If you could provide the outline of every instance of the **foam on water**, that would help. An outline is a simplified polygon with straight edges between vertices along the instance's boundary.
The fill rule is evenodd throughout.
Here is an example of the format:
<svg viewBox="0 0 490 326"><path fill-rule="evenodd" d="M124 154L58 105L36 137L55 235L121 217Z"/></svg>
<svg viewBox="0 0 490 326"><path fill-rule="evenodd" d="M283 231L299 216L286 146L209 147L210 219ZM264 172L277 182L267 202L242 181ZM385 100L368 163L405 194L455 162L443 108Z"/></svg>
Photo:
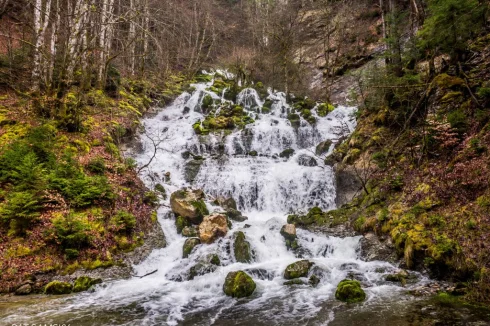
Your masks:
<svg viewBox="0 0 490 326"><path fill-rule="evenodd" d="M393 271L395 267L385 262L365 262L359 259L359 237L343 238L328 237L298 229L298 240L303 257L310 260L323 270L323 278L316 288L306 286L284 287L283 273L287 265L300 259L292 252L287 250L279 229L285 224L288 213L306 210L316 205L326 210L335 208L335 188L333 171L315 154L315 145L326 140L332 140L334 145L342 136L348 135L355 128L354 107L339 107L325 117L317 116L317 123L313 126L303 120L296 131L287 119L287 113L290 109L284 93L269 91L269 98L273 100L272 110L266 114L259 113L263 102L254 89L246 89L239 94L238 100L257 121L242 130L237 130L226 136L222 134L203 136L196 135L191 125L204 118L199 108L204 94L210 94L216 99L223 97L206 90L212 83L194 84L195 92L183 94L156 115L143 121L147 135L141 135L142 149L130 153L142 167L151 159L158 144L155 158L140 176L151 189L156 183L164 184L168 194L184 186L201 187L210 198L220 195L235 197L240 211L250 219L241 223L234 222L232 229L227 236L210 245L200 245L187 259L182 259L182 249L185 239L176 232L173 216L165 205L159 209L158 219L166 235L167 247L153 251L143 263L134 267L135 274L142 275L157 269L157 273L141 279L120 280L98 287L94 293L82 294L60 302L55 311L41 311L36 315L53 316L69 312L78 318L102 311L128 311L127 325L164 323L175 325L181 321L203 314L204 324L210 324L220 316L230 311L253 312L254 318L278 322L290 320L300 321L316 314L325 302L332 300L336 285L350 273L361 275L369 300L396 294L401 288L385 284L380 268ZM246 269L253 276L258 288L251 298L239 301L225 296L221 290L227 272ZM254 260L251 264L236 263L232 248L232 234L238 230L244 231L254 253ZM186 280L189 269L205 256L214 253L219 255L222 266L212 273ZM206 158L193 184L187 183L183 171L188 160L182 154L188 151ZM288 159L279 157L279 153L289 148L294 149L294 155ZM305 156L316 162L316 166L305 166L299 164ZM251 151L257 151L257 157L245 155ZM170 173L170 180L165 179L165 173Z"/></svg>

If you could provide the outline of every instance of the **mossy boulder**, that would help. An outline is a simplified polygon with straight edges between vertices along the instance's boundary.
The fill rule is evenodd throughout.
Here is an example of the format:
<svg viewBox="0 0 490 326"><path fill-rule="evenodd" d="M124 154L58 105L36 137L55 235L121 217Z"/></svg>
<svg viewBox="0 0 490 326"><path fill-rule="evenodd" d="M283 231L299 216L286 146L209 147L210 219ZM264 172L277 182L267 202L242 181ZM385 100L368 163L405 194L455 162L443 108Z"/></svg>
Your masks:
<svg viewBox="0 0 490 326"><path fill-rule="evenodd" d="M190 255L194 248L200 244L201 244L201 242L199 238L190 238L186 240L183 247L183 258L187 258Z"/></svg>
<svg viewBox="0 0 490 326"><path fill-rule="evenodd" d="M328 221L325 215L322 210L318 207L314 207L305 215L289 215L287 220L288 224L293 224L297 226L307 226L313 224L319 225L323 225Z"/></svg>
<svg viewBox="0 0 490 326"><path fill-rule="evenodd" d="M335 295L336 299L344 302L353 303L365 301L366 295L361 286L360 282L356 280L351 280L345 279L338 284L337 289Z"/></svg>
<svg viewBox="0 0 490 326"><path fill-rule="evenodd" d="M318 116L323 117L324 117L334 110L335 108L332 104L326 103L322 103L318 105L316 109Z"/></svg>
<svg viewBox="0 0 490 326"><path fill-rule="evenodd" d="M332 144L332 142L331 140L327 140L320 143L316 146L315 153L317 155L322 155L326 153L327 153L330 148Z"/></svg>
<svg viewBox="0 0 490 326"><path fill-rule="evenodd" d="M188 220L181 216L177 216L176 221L175 219L176 230L177 228L177 233L180 234L183 232L183 229L189 226L191 226L190 222Z"/></svg>
<svg viewBox="0 0 490 326"><path fill-rule="evenodd" d="M73 288L73 292L80 292L85 291L89 289L94 285L102 283L102 279L94 279L90 277L86 276L81 276L75 280Z"/></svg>
<svg viewBox="0 0 490 326"><path fill-rule="evenodd" d="M251 296L255 290L256 285L252 278L248 274L243 271L232 272L228 273L223 286L223 290L226 295L236 298L241 298Z"/></svg>
<svg viewBox="0 0 490 326"><path fill-rule="evenodd" d="M240 231L239 231L235 233L235 238L233 248L234 246L234 251L235 257L237 262L246 263L250 263L252 260L252 256L250 247L250 243L247 241L244 233Z"/></svg>
<svg viewBox="0 0 490 326"><path fill-rule="evenodd" d="M228 209L225 214L231 220L238 222L242 222L247 220L248 218L249 217L243 216L241 212L235 209Z"/></svg>
<svg viewBox="0 0 490 326"><path fill-rule="evenodd" d="M295 152L294 149L289 148L283 151L279 154L279 157L288 159L292 156L293 156Z"/></svg>
<svg viewBox="0 0 490 326"><path fill-rule="evenodd" d="M52 281L46 285L44 290L45 294L56 295L68 294L72 292L73 287L70 283L58 281Z"/></svg>
<svg viewBox="0 0 490 326"><path fill-rule="evenodd" d="M214 200L214 202L213 203L220 206L221 207L226 210L232 209L237 210L237 204L235 200L231 197L225 198L227 197L219 196Z"/></svg>
<svg viewBox="0 0 490 326"><path fill-rule="evenodd" d="M314 264L311 262L307 260L302 260L291 264L287 266L287 267L284 273L284 278L287 279L293 279L307 276L310 269Z"/></svg>
<svg viewBox="0 0 490 326"><path fill-rule="evenodd" d="M210 214L203 200L205 196L203 190L196 190L182 189L172 193L170 200L171 209L176 215L185 218L189 222L193 224L199 224L202 220L204 216Z"/></svg>

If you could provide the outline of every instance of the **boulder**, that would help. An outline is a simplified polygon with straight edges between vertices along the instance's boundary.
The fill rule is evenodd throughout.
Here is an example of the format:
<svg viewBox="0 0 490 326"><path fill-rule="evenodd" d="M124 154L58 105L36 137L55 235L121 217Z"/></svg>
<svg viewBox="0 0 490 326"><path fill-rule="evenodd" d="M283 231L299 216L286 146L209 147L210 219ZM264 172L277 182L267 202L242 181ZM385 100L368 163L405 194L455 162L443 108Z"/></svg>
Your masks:
<svg viewBox="0 0 490 326"><path fill-rule="evenodd" d="M80 277L79 277L75 280L73 288L73 292L80 292L88 290L88 289L97 284L103 283L102 282L101 278L96 279L86 276L82 276Z"/></svg>
<svg viewBox="0 0 490 326"><path fill-rule="evenodd" d="M239 231L235 233L234 248L234 254L237 262L245 263L249 263L252 261L252 257L251 253L250 244L245 238L245 234L243 232Z"/></svg>
<svg viewBox="0 0 490 326"><path fill-rule="evenodd" d="M318 164L315 158L311 156L303 154L298 157L297 161L300 166L304 166L313 167L318 165Z"/></svg>
<svg viewBox="0 0 490 326"><path fill-rule="evenodd" d="M73 288L71 284L66 282L56 281L52 281L46 285L45 290L44 289L45 294L58 295L67 294L71 293Z"/></svg>
<svg viewBox="0 0 490 326"><path fill-rule="evenodd" d="M242 222L249 219L247 218L249 217L243 216L241 212L235 209L230 208L230 209L227 210L225 214L230 219L237 222Z"/></svg>
<svg viewBox="0 0 490 326"><path fill-rule="evenodd" d="M312 287L316 287L320 282L320 278L319 277L315 275L311 275L308 281L308 282Z"/></svg>
<svg viewBox="0 0 490 326"><path fill-rule="evenodd" d="M188 280L193 280L195 277L203 275L214 272L217 268L217 266L209 263L207 262L200 262L190 268Z"/></svg>
<svg viewBox="0 0 490 326"><path fill-rule="evenodd" d="M18 288L16 289L15 294L18 295L28 295L32 293L33 289L31 284L27 283L27 284L22 285Z"/></svg>
<svg viewBox="0 0 490 326"><path fill-rule="evenodd" d="M218 196L215 200L214 202L217 206L218 205L227 211L231 209L236 210L237 210L237 206L236 202L232 197L226 198L222 196Z"/></svg>
<svg viewBox="0 0 490 326"><path fill-rule="evenodd" d="M287 279L293 279L301 277L305 277L307 276L310 269L313 265L313 263L307 260L302 260L291 264L287 266L287 267L284 273L284 278Z"/></svg>
<svg viewBox="0 0 490 326"><path fill-rule="evenodd" d="M281 158L285 158L288 159L292 156L293 156L295 152L294 149L289 148L287 149L286 149L279 154L280 159Z"/></svg>
<svg viewBox="0 0 490 326"><path fill-rule="evenodd" d="M194 190L182 189L172 193L170 200L171 209L176 215L184 218L190 222L194 224L199 224L204 216L209 214L206 205L203 200L205 196L202 190Z"/></svg>
<svg viewBox="0 0 490 326"><path fill-rule="evenodd" d="M361 286L360 282L356 280L351 280L345 279L338 284L337 289L335 295L336 299L344 302L353 303L365 301L366 295Z"/></svg>
<svg viewBox="0 0 490 326"><path fill-rule="evenodd" d="M332 146L332 142L331 140L327 140L318 144L315 150L315 154L318 155L322 155L326 153L327 153L330 148L331 144Z"/></svg>
<svg viewBox="0 0 490 326"><path fill-rule="evenodd" d="M223 290L226 295L236 298L248 297L248 296L252 295L255 290L256 285L252 278L247 274L243 271L232 272L228 273L223 286Z"/></svg>
<svg viewBox="0 0 490 326"><path fill-rule="evenodd" d="M296 226L293 224L286 224L281 228L280 233L286 240L290 240L293 241L297 238L296 231Z"/></svg>
<svg viewBox="0 0 490 326"><path fill-rule="evenodd" d="M205 216L203 222L199 226L199 232L200 240L204 243L208 244L214 242L218 237L222 237L226 235L228 228L227 217L222 214L215 214L211 215Z"/></svg>
<svg viewBox="0 0 490 326"><path fill-rule="evenodd" d="M181 216L177 216L176 221L175 219L176 230L177 228L177 233L180 234L182 233L184 228L192 225L191 224L186 218L185 218Z"/></svg>
<svg viewBox="0 0 490 326"><path fill-rule="evenodd" d="M204 160L202 159L193 159L186 163L184 169L184 178L187 182L191 183L194 181L198 174L200 170L201 166L204 162Z"/></svg>
<svg viewBox="0 0 490 326"><path fill-rule="evenodd" d="M200 244L201 244L201 242L199 238L190 238L186 240L183 246L183 258L187 258L195 247Z"/></svg>

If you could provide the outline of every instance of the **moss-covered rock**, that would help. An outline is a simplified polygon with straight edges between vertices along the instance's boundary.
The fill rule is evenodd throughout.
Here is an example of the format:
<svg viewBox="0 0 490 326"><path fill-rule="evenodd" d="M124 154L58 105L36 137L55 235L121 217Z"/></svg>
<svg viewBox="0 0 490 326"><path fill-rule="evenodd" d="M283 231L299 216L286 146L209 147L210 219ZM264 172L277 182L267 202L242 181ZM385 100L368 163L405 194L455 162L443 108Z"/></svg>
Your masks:
<svg viewBox="0 0 490 326"><path fill-rule="evenodd" d="M322 155L326 153L327 153L330 148L332 144L332 142L331 140L327 140L322 142L317 145L315 151L316 155Z"/></svg>
<svg viewBox="0 0 490 326"><path fill-rule="evenodd" d="M190 238L186 240L183 247L183 258L187 258L190 255L194 248L200 244L201 244L201 242L199 238Z"/></svg>
<svg viewBox="0 0 490 326"><path fill-rule="evenodd" d="M231 220L238 222L242 222L248 219L245 215L244 217L241 212L235 209L228 209L226 212L226 216Z"/></svg>
<svg viewBox="0 0 490 326"><path fill-rule="evenodd" d="M80 292L85 291L89 289L94 285L102 283L102 279L94 279L90 277L86 276L83 276L79 277L75 280L73 288L73 292Z"/></svg>
<svg viewBox="0 0 490 326"><path fill-rule="evenodd" d="M351 280L345 279L338 284L337 289L335 295L336 299L344 302L353 303L365 301L366 295L361 286L360 282L356 280Z"/></svg>
<svg viewBox="0 0 490 326"><path fill-rule="evenodd" d="M318 105L316 109L317 113L320 117L324 117L334 110L335 108L332 104L326 103L322 103Z"/></svg>
<svg viewBox="0 0 490 326"><path fill-rule="evenodd" d="M295 152L294 149L289 148L283 151L279 154L279 157L288 159L292 156L293 156Z"/></svg>
<svg viewBox="0 0 490 326"><path fill-rule="evenodd" d="M170 203L172 211L178 216L185 218L189 222L195 224L199 224L202 220L204 216L210 214L203 200L205 196L202 190L195 190L181 189L171 194Z"/></svg>
<svg viewBox="0 0 490 326"><path fill-rule="evenodd" d="M224 283L223 288L224 293L229 296L236 298L241 298L251 296L255 290L256 285L252 278L248 274L243 271L237 271L235 272L230 272L227 276Z"/></svg>
<svg viewBox="0 0 490 326"><path fill-rule="evenodd" d="M283 283L283 285L289 286L300 285L305 285L305 282L303 280L299 279L292 279L294 280L290 280Z"/></svg>
<svg viewBox="0 0 490 326"><path fill-rule="evenodd" d="M237 262L246 263L250 263L252 260L252 256L250 247L250 243L247 241L244 233L240 231L239 231L235 233L235 238L233 248L234 246L234 251L235 257Z"/></svg>
<svg viewBox="0 0 490 326"><path fill-rule="evenodd" d="M73 287L70 283L58 281L52 281L46 285L44 290L45 294L57 295L68 294L72 292Z"/></svg>
<svg viewBox="0 0 490 326"><path fill-rule="evenodd" d="M178 235L179 234L181 234L184 228L189 226L191 225L188 220L181 216L177 216L175 223Z"/></svg>
<svg viewBox="0 0 490 326"><path fill-rule="evenodd" d="M287 267L284 273L284 278L287 279L293 279L301 277L305 277L307 276L310 269L314 264L311 262L307 260L302 260L291 264L287 266Z"/></svg>

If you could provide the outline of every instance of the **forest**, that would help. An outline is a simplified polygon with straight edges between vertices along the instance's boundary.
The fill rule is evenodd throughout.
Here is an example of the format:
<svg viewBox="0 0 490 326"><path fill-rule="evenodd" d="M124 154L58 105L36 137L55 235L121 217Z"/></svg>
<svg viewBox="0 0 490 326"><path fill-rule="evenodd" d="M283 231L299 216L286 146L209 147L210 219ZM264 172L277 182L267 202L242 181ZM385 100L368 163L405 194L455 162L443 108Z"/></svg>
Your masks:
<svg viewBox="0 0 490 326"><path fill-rule="evenodd" d="M395 325L430 324L466 325L490 322L490 75L490 1L479 0L0 0L0 317L14 325L22 307L28 307L24 322L54 322L61 319L73 325L105 324L205 324L268 325L272 323L353 325L374 315L373 323ZM50 301L60 310L50 314Z"/></svg>

